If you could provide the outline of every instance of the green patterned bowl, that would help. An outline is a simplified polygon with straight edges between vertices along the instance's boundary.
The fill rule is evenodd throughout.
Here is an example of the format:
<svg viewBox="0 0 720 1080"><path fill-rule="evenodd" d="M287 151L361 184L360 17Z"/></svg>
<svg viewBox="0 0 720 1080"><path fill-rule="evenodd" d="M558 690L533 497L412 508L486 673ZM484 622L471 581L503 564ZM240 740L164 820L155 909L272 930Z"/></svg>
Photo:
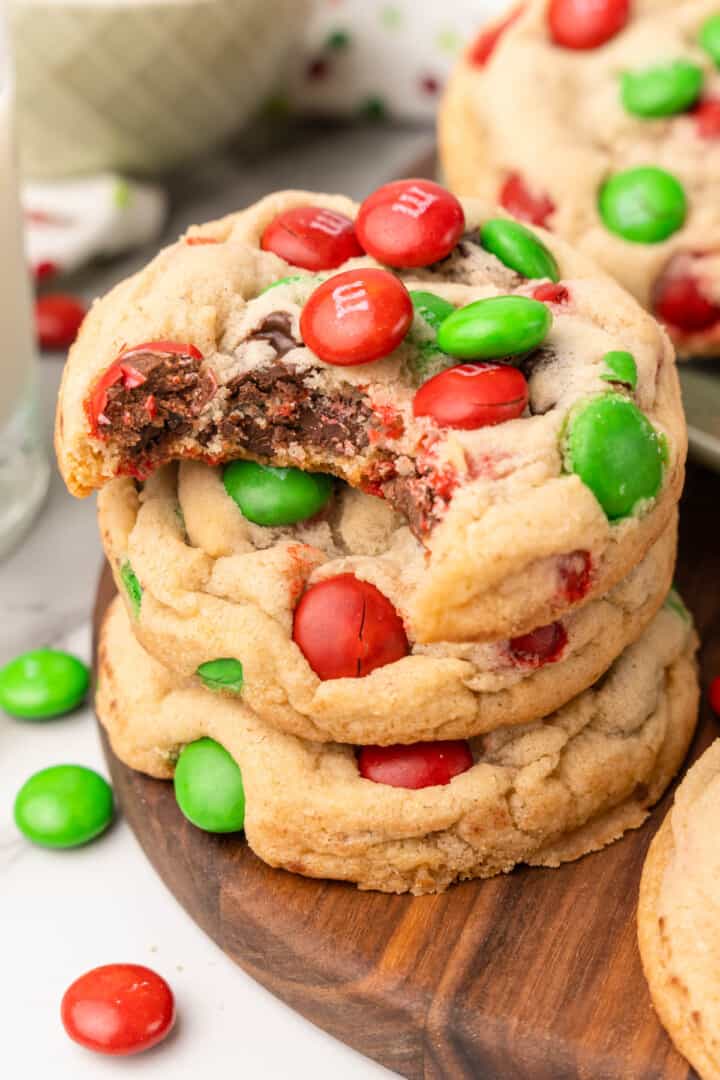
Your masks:
<svg viewBox="0 0 720 1080"><path fill-rule="evenodd" d="M200 155L236 132L270 93L300 34L311 0L9 0L8 8L16 64L17 100L23 169L28 176L47 178L114 169L147 174L175 166Z"/></svg>

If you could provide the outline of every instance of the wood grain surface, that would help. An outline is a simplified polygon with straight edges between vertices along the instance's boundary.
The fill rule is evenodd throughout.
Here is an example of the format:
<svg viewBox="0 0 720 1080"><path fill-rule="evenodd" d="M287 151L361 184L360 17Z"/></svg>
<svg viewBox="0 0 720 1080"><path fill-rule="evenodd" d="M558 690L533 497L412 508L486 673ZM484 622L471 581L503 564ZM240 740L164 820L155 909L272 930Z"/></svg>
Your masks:
<svg viewBox="0 0 720 1080"><path fill-rule="evenodd" d="M644 827L602 852L555 870L521 869L501 878L455 886L442 896L414 898L362 893L347 884L311 881L266 867L252 854L241 837L212 837L191 826L177 809L171 783L149 779L121 765L105 743L105 751L118 800L147 855L169 888L201 927L254 978L310 1020L368 1056L409 1078L478 1078L489 1080L681 1080L694 1075L675 1051L655 1017L641 971L635 936L635 906L642 863L650 838L670 804L667 797ZM676 579L703 635L703 685L720 669L720 548L718 544L720 477L696 467L690 471L683 501L680 560ZM705 703L692 757L696 756L718 732ZM107 570L100 585L95 616L96 630L114 590Z"/></svg>

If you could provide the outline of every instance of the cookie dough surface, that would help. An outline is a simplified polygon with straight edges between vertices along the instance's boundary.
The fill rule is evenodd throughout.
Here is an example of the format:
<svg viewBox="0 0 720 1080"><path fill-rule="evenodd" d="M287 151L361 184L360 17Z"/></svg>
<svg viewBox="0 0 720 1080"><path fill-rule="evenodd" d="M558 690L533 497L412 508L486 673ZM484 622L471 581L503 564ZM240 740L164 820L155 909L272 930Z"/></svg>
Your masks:
<svg viewBox="0 0 720 1080"><path fill-rule="evenodd" d="M639 941L644 970L658 1015L680 1051L704 1080L720 1078L720 847L716 826L720 804L720 740L716 740L689 771L676 793L673 805L651 846L643 871L638 912Z"/></svg>
<svg viewBox="0 0 720 1080"><path fill-rule="evenodd" d="M406 526L384 501L341 485L325 510L308 522L285 528L262 527L248 522L224 488L220 470L190 462L162 469L139 490L131 479L114 480L99 496L99 520L104 546L138 638L153 655L181 677L192 677L202 665L219 658L235 658L243 664L242 701L270 723L308 739L386 744L468 736L524 722L558 708L601 676L623 649L638 637L664 601L671 584L676 548L675 520L631 574L606 595L555 623L557 636L565 641L548 663L514 653L512 641L418 644L408 609L406 568L419 545ZM300 595L315 583L347 572L374 584L404 618L412 653L361 678L319 679L293 639L293 615ZM142 594L127 588L128 567L132 570Z"/></svg>
<svg viewBox="0 0 720 1080"><path fill-rule="evenodd" d="M523 184L545 226L586 252L652 310L661 286L680 277L693 281L702 296L699 301L680 294L678 300L695 310L695 326L668 325L682 355L720 353L720 213L716 199L720 173L720 127L704 131L697 105L720 98L720 73L709 51L700 45L701 27L719 11L713 0L633 0L627 24L600 47L581 50L559 46L550 33L549 0L528 0L518 18L503 30L489 56L471 47L453 72L441 111L439 129L442 163L449 186L460 194L517 205L517 193L504 187L513 177ZM631 242L607 228L599 211L599 194L608 178L638 166L660 167L681 183L687 205L684 223L659 242ZM623 104L623 81L678 61L697 70L703 85L685 107L669 115L640 116Z"/></svg>
<svg viewBox="0 0 720 1080"><path fill-rule="evenodd" d="M309 876L336 878L381 891L424 893L441 891L454 881L506 872L519 862L553 866L601 847L642 823L680 765L695 726L698 698L694 631L685 617L664 608L639 642L626 651L600 683L540 722L497 732L472 741L474 765L445 786L408 790L378 784L360 777L353 747L311 742L275 731L242 705L178 679L144 652L134 636L122 605L115 600L101 634L97 711L120 760L155 777L171 777L180 750L188 743L207 735L222 744L240 764L246 796L245 832L251 848L267 863Z"/></svg>
<svg viewBox="0 0 720 1080"><path fill-rule="evenodd" d="M544 342L520 362L528 382L529 404L523 417L475 430L450 429L413 413L413 401L427 344L419 324L387 358L350 368L322 363L301 341L300 315L318 280L258 247L264 229L281 211L309 203L354 217L358 207L342 197L288 192L270 196L250 209L195 230L94 306L68 362L59 404L56 441L61 468L71 490L81 495L141 463L143 475L168 458L201 458L213 462L246 456L274 465L335 473L359 488L382 496L405 517L419 543L405 569L413 591L408 606L418 641L489 640L525 633L613 587L638 563L669 522L682 485L687 439L672 351L664 334L624 291L552 236L541 236L557 261L567 297L551 306L552 325ZM617 518L609 514L569 461L572 420L595 399L609 395L641 411L649 442L665 457L656 493ZM455 306L502 295L531 297L535 287L481 246L476 227L491 214L478 203L465 203L466 233L445 261L401 275L410 289L429 290ZM203 357L141 356L153 393L116 414L112 436L93 437L85 408L104 374L123 349L153 338L185 343ZM156 431L152 424L158 395L180 395L184 419ZM607 370L605 356L619 351L631 353L637 371L632 387ZM138 443L147 460L126 458L145 420L154 434ZM366 256L347 264L354 268L375 264Z"/></svg>

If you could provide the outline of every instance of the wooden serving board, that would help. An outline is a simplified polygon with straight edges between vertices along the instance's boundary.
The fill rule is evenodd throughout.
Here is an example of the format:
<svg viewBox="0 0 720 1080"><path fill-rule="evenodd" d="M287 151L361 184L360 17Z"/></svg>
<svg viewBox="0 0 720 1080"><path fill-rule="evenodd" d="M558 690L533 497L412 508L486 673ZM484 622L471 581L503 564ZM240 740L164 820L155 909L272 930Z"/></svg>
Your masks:
<svg viewBox="0 0 720 1080"><path fill-rule="evenodd" d="M406 1077L500 1080L681 1080L694 1075L674 1049L654 1015L641 970L635 935L636 896L645 851L669 804L667 796L644 827L604 851L554 870L520 869L505 877L455 886L444 895L416 898L363 893L346 884L313 881L268 868L254 856L241 837L213 837L192 827L178 811L171 783L150 779L121 765L105 741L105 752L118 800L150 861L184 908L233 960L302 1015L356 1049ZM703 684L720 671L720 548L717 537L720 477L695 466L690 472L683 503L678 584L703 634ZM716 723L705 703L693 758L718 734ZM114 589L107 569L100 584L95 615L96 631Z"/></svg>

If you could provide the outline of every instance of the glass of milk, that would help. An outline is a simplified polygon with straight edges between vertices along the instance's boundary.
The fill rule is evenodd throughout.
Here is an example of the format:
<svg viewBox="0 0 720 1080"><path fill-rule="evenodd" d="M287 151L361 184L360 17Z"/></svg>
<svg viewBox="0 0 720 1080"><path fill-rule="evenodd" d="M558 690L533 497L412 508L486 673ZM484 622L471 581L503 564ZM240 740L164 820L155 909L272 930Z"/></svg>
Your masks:
<svg viewBox="0 0 720 1080"><path fill-rule="evenodd" d="M11 62L4 22L0 10L0 250L2 254L2 273L0 277L0 558L7 554L22 536L43 501L49 481L49 460L41 434L37 403L37 385L38 371L33 332L30 279L23 247L23 224L18 191L18 176L13 118L13 84Z"/></svg>

